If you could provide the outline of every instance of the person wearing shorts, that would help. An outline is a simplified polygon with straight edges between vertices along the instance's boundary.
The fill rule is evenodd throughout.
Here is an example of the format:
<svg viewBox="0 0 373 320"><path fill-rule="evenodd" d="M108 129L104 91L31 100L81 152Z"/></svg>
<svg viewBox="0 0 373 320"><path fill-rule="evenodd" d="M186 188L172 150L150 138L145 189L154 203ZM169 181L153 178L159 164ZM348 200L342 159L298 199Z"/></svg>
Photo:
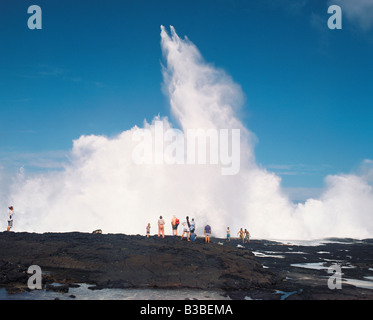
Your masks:
<svg viewBox="0 0 373 320"><path fill-rule="evenodd" d="M179 224L179 220L177 219L175 215L173 215L173 217L171 221L172 230L173 234L173 236L177 236L177 229Z"/></svg>
<svg viewBox="0 0 373 320"><path fill-rule="evenodd" d="M9 206L11 207L8 207L9 211L9 217L7 231L10 231L13 226L13 220L14 210L13 206Z"/></svg>
<svg viewBox="0 0 373 320"><path fill-rule="evenodd" d="M250 239L249 241L250 237L250 234L248 230L246 229L245 228L244 234L245 238L244 242L247 243L245 242L249 243Z"/></svg>
<svg viewBox="0 0 373 320"><path fill-rule="evenodd" d="M146 228L146 236L149 237L150 235L150 229L151 227L149 222Z"/></svg>
<svg viewBox="0 0 373 320"><path fill-rule="evenodd" d="M211 228L209 225L206 225L204 229L205 241L207 243L209 243L210 242Z"/></svg>
<svg viewBox="0 0 373 320"><path fill-rule="evenodd" d="M228 226L227 228L227 237L226 241L230 242L230 230Z"/></svg>
<svg viewBox="0 0 373 320"><path fill-rule="evenodd" d="M186 233L187 239L187 241L191 241L189 239L189 233L190 229L189 228L187 220L186 222L185 220L182 224L183 228L183 232L181 237L181 241L183 238L185 233Z"/></svg>
<svg viewBox="0 0 373 320"><path fill-rule="evenodd" d="M163 238L165 237L164 232L164 228L165 222L163 218L162 217L161 215L158 221L158 237L160 237L161 233Z"/></svg>
<svg viewBox="0 0 373 320"><path fill-rule="evenodd" d="M242 241L243 244L244 242L244 233L242 229L242 227L237 234Z"/></svg>
<svg viewBox="0 0 373 320"><path fill-rule="evenodd" d="M190 231L192 234L195 230L196 225L194 219L193 217L190 223Z"/></svg>

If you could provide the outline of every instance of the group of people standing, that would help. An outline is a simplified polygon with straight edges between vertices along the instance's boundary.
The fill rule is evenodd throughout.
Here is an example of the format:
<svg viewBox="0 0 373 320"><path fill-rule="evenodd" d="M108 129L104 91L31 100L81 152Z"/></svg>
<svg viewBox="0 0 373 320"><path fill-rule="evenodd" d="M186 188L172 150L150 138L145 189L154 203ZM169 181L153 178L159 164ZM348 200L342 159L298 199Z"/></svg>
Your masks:
<svg viewBox="0 0 373 320"><path fill-rule="evenodd" d="M237 234L242 241L242 243L248 243L250 240L250 234L248 230L246 229L243 231L242 227Z"/></svg>
<svg viewBox="0 0 373 320"><path fill-rule="evenodd" d="M195 232L196 224L193 217L190 221L188 215L185 221L181 223L183 228L183 231L181 236L181 240L186 236L187 241L195 241L197 236ZM164 239L165 235L165 220L161 215L158 220L158 237L162 236ZM250 238L250 234L247 229L243 230L242 227L237 234L243 243L248 243ZM178 227L180 223L179 219L174 215L171 220L172 234L174 236L178 236ZM8 207L9 211L9 217L7 231L10 231L13 226L13 220L14 210L13 206ZM205 242L210 243L211 229L210 225L206 225L204 228ZM149 222L146 228L146 236L149 238L151 226ZM231 233L229 227L227 229L227 237L226 241L230 241Z"/></svg>
<svg viewBox="0 0 373 320"><path fill-rule="evenodd" d="M188 215L183 223L181 223L183 229L181 237L181 240L186 236L187 241L195 241L196 237L195 231L196 225L193 217L190 221ZM248 243L250 239L250 234L248 230L241 228L237 234L242 241L242 243ZM179 220L174 214L171 220L172 234L174 236L178 236L178 227L180 224ZM161 215L158 221L158 237L162 236L164 238L165 236L164 231L165 221ZM204 228L205 242L210 243L211 229L210 225L206 225ZM149 222L146 228L146 234L148 238L150 235L150 229L151 227ZM230 241L231 234L229 226L227 229L227 237L226 241Z"/></svg>
<svg viewBox="0 0 373 320"><path fill-rule="evenodd" d="M188 215L185 220L181 224L183 229L181 237L181 240L186 236L187 241L195 241L197 236L195 232L196 224L193 217L190 221ZM171 220L172 234L174 236L178 236L178 226L180 225L180 221L174 214ZM165 220L161 215L158 220L158 237L162 236L163 238L165 237L164 232ZM211 227L207 224L204 229L205 242L209 243L211 234ZM148 238L150 235L150 230L151 226L149 222L146 228L146 234Z"/></svg>
<svg viewBox="0 0 373 320"><path fill-rule="evenodd" d="M248 243L250 239L250 235L251 236L248 230L246 229L243 231L242 227L237 234L242 241L244 243ZM231 232L229 227L227 227L227 236L226 241L228 241L229 243L231 236Z"/></svg>

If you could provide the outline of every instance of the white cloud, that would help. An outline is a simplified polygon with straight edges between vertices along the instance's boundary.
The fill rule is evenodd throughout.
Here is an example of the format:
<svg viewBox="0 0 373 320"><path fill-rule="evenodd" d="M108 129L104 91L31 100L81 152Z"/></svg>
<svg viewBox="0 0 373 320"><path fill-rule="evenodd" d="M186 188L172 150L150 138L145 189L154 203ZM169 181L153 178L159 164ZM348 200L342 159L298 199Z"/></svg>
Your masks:
<svg viewBox="0 0 373 320"><path fill-rule="evenodd" d="M373 0L329 0L327 5L331 5L335 4L341 6L342 10L343 17L345 17L353 23L361 27L364 31L370 29L373 25Z"/></svg>

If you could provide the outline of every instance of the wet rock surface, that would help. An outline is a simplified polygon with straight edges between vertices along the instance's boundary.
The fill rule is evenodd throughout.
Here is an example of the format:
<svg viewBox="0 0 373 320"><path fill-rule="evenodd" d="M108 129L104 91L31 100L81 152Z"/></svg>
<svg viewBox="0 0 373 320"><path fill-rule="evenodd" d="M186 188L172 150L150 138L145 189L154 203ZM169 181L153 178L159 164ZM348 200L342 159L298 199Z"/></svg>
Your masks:
<svg viewBox="0 0 373 320"><path fill-rule="evenodd" d="M230 299L266 299L271 300L290 299L373 299L373 290L351 285L346 279L355 279L369 284L373 273L373 240L331 239L327 242L314 245L290 244L261 240L254 240L244 244L233 238L230 242L220 239L211 238L211 243L205 244L203 237L194 242L180 241L180 237L167 236L163 239L153 236L149 238L140 235L72 233L25 233L4 232L0 234L0 287L5 287L10 293L27 289L27 268L31 265L39 265L43 272L43 285L45 289L68 293L69 287L82 283L89 283L91 289L116 288L184 288L210 290L223 290ZM343 274L342 289L330 290L327 284L329 276L327 268L333 264L341 265Z"/></svg>
<svg viewBox="0 0 373 320"><path fill-rule="evenodd" d="M373 300L373 239L358 240L331 238L316 242L281 243L272 241L252 241L244 246L253 252L257 260L267 269L283 277L283 281L275 285L269 290L249 290L245 292L235 292L231 294L237 299L249 298L254 299L275 299L292 300ZM341 268L341 289L330 289L328 285L329 277L339 277L334 268L328 268L334 265Z"/></svg>
<svg viewBox="0 0 373 320"><path fill-rule="evenodd" d="M91 289L114 288L180 288L238 290L252 288L268 287L282 280L279 276L272 272L263 268L250 251L237 248L224 246L214 243L205 244L202 238L194 242L181 241L179 237L171 237L161 238L155 237L131 236L120 234L56 233L47 233L43 234L2 232L0 236L0 259L4 267L0 272L10 279L3 285L10 286L17 282L27 284L27 267L31 265L39 265L43 271L45 283L87 283L92 284ZM10 276L21 269L21 273L16 277Z"/></svg>

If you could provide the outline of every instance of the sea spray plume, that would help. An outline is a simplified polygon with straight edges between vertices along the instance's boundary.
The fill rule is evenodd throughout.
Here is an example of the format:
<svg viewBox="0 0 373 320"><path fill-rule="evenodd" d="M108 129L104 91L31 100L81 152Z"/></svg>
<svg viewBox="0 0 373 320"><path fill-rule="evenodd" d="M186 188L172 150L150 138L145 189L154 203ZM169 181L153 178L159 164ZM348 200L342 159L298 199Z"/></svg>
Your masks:
<svg viewBox="0 0 373 320"><path fill-rule="evenodd" d="M242 227L247 227L254 238L303 239L333 236L348 237L373 237L372 171L369 167L359 174L329 176L326 180L326 190L319 199L310 199L304 204L292 204L281 188L281 178L256 164L254 153L254 135L241 124L236 112L243 100L241 89L223 72L206 63L196 47L188 39L180 39L172 27L170 35L161 27L161 46L166 64L163 68L164 86L170 99L171 110L183 131L191 128L240 129L242 133L241 140L241 167L238 175L222 176L219 166L205 165L173 165L137 164L133 162L132 151L138 142L131 139L138 126L110 138L96 135L82 136L73 142L73 147L69 155L69 160L62 171L31 175L22 171L9 190L9 197L3 207L11 203L17 206L17 222L15 231L91 231L99 228L106 232L137 233L144 234L148 221L154 226L160 214L166 218L166 233L172 215L193 216L202 227L206 222L213 226L214 235L224 237L227 225L234 232ZM162 121L165 130L173 127L169 120L158 116L151 122L144 121L143 128L154 134L156 121ZM203 233L197 228L197 234Z"/></svg>
<svg viewBox="0 0 373 320"><path fill-rule="evenodd" d="M349 175L339 175L326 177L326 190L320 199L311 199L304 204L296 206L288 201L280 187L280 177L259 168L254 162L253 145L250 133L244 129L241 123L236 117L234 111L238 101L233 98L241 96L239 88L222 72L206 64L195 46L187 40L181 40L176 33L174 28L170 26L171 36L161 27L162 46L167 62L167 67L164 72L170 98L171 109L180 122L182 127L199 126L238 127L247 133L247 140L243 139L242 149L244 155L242 161L247 166L239 173L242 179L237 197L245 195L242 201L245 205L242 214L234 213L262 236L284 238L310 238L330 236L342 236L354 235L355 237L372 236L373 230L372 225L373 221L372 190L367 180L370 170L365 170L365 176Z"/></svg>
<svg viewBox="0 0 373 320"><path fill-rule="evenodd" d="M357 238L357 239L373 237L373 194L372 181L368 179L373 173L371 169L363 175L359 176L355 174L344 174L329 176L325 179L326 185L326 189L319 199L308 199L304 205L300 204L297 208L297 214L302 216L309 233L308 237L313 238L320 238L329 236Z"/></svg>
<svg viewBox="0 0 373 320"><path fill-rule="evenodd" d="M240 128L243 133L241 152L243 167L239 175L223 178L218 170L212 166L185 166L181 167L162 165L137 166L130 160L130 151L133 147L132 134L136 127L110 139L102 136L82 136L74 142L70 157L71 161L62 172L28 178L23 174L12 194L19 208L28 214L22 222L25 229L39 231L50 231L77 230L86 231L101 228L108 232L142 233L144 229L144 225L159 213L176 213L182 216L192 213L202 225L206 222L213 223L217 234L223 235L228 224L235 228L244 225L249 225L257 236L279 237L282 233L288 237L293 231L298 232L293 237L300 236L298 227L294 227L295 220L290 218L289 202L280 192L280 179L275 175L258 168L253 158L253 145L249 131L245 129L235 115L234 109L239 107L238 102L243 100L240 88L223 71L215 69L204 62L196 47L189 41L180 39L172 27L170 38L162 27L162 48L168 66L164 67L165 83L168 87L171 107L183 129L194 128ZM154 133L155 127L154 122L161 120L158 116L151 124L145 122L144 127ZM167 119L162 119L165 129L172 127Z"/></svg>
<svg viewBox="0 0 373 320"><path fill-rule="evenodd" d="M149 222L160 213L166 214L176 213L182 215L193 214L201 223L213 219L215 229L224 232L227 222L232 220L243 221L244 208L241 201L231 201L240 190L239 176L232 179L221 178L220 169L213 166L178 166L136 165L131 161L131 152L133 148L132 133L137 129L136 127L112 138L97 136L83 136L74 141L73 148L70 155L71 160L63 172L31 177L23 176L16 186L12 195L20 209L28 216L23 222L23 228L33 231L51 231L76 230L87 231L100 228L108 232L142 233L144 229L144 222ZM187 86L190 96L202 97L214 92L217 96L225 81L224 91L237 93L237 86L227 77L213 79L213 75L226 76L221 72L216 72L202 62L189 60L189 68L199 73L207 72L206 76L201 75L199 82L200 86ZM193 127L201 127L202 123L208 128L216 128L210 118L201 109L185 109L195 115ZM146 121L143 128L155 131L154 121L163 121L165 130L171 126L167 119L158 117L149 125ZM216 103L209 98L209 105L215 108L224 107L228 110L230 106L217 99ZM182 54L189 56L190 44L183 47ZM219 127L231 128L221 120ZM181 74L181 83L185 84L185 74ZM185 93L187 89L183 86L176 88ZM200 104L195 107L204 107L208 104ZM231 211L235 212L234 218L231 217ZM239 127L243 129L241 124L235 120ZM232 120L231 113L227 120ZM202 116L197 117L200 111ZM234 90L228 86L233 85Z"/></svg>
<svg viewBox="0 0 373 320"><path fill-rule="evenodd" d="M169 96L171 111L185 133L192 129L216 130L227 129L240 130L240 140L242 159L246 164L255 165L255 159L253 149L256 139L255 135L242 125L241 121L237 117L236 112L242 105L245 98L240 86L233 81L230 76L223 71L206 63L196 46L186 38L183 40L179 38L173 26L170 26L170 36L163 26L161 26L161 43L163 55L167 66L162 68L163 73L165 92Z"/></svg>
<svg viewBox="0 0 373 320"><path fill-rule="evenodd" d="M205 62L197 48L187 38L183 40L179 38L174 28L170 27L171 35L168 35L164 27L161 25L161 41L163 54L168 65L162 69L167 93L170 99L171 110L184 130L194 128L238 128L244 131L248 131L237 118L235 112L242 104L244 100L244 96L240 87L225 72L210 65Z"/></svg>
<svg viewBox="0 0 373 320"><path fill-rule="evenodd" d="M238 177L219 178L219 184L211 186L213 190L219 189L218 194L207 193L207 195L216 199L215 209L224 208L226 219L233 221L233 225L247 224L262 236L280 235L286 228L288 236L301 236L300 228L298 219L292 217L293 212L292 205L280 189L280 177L258 167L255 161L254 151L255 137L242 123L238 118L236 112L244 101L244 97L240 87L225 72L206 63L195 45L187 39L180 39L174 28L170 26L170 36L162 25L161 29L162 47L163 54L168 66L162 69L170 101L171 110L179 122L184 131L190 128L239 128L242 134L241 149L241 169Z"/></svg>

